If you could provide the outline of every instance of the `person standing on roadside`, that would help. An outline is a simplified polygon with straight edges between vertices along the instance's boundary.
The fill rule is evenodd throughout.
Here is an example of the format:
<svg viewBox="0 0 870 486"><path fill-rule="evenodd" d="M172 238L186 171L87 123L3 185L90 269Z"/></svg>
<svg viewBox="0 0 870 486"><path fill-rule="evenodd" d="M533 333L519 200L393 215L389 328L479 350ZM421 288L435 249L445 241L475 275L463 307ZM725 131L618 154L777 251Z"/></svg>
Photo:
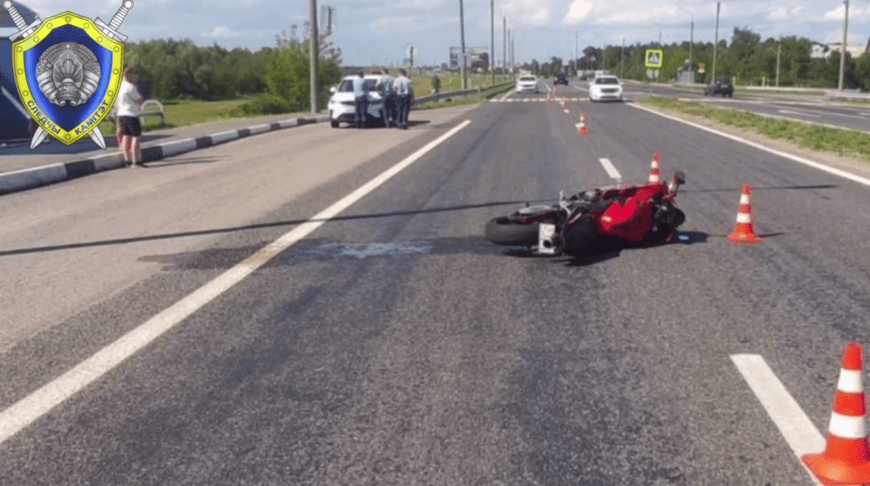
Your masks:
<svg viewBox="0 0 870 486"><path fill-rule="evenodd" d="M135 84L135 75L129 68L125 68L123 77L116 101L118 124L121 130L122 136L120 148L123 152L125 161L130 168L142 163L141 144L142 129L139 118L141 114L141 108L144 101Z"/></svg>
<svg viewBox="0 0 870 486"><path fill-rule="evenodd" d="M364 72L360 71L357 78L353 78L353 88L355 103L355 119L356 127L359 129L363 128L366 122L367 102L367 94L365 90L365 83Z"/></svg>
<svg viewBox="0 0 870 486"><path fill-rule="evenodd" d="M395 81L394 88L397 104L398 115L397 126L402 129L408 129L408 117L411 105L413 101L413 93L411 81L407 76L405 69L400 69L400 75Z"/></svg>
<svg viewBox="0 0 870 486"><path fill-rule="evenodd" d="M377 86L381 92L383 103L385 127L388 127L396 121L395 97L393 90L394 79L389 74L388 69L383 69L382 76L379 80Z"/></svg>

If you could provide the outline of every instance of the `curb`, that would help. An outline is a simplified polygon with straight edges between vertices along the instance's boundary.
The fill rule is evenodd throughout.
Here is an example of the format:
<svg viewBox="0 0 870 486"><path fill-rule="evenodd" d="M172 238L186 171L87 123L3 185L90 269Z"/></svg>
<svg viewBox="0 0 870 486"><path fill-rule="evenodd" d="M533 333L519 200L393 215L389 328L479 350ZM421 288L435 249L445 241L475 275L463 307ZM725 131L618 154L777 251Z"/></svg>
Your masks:
<svg viewBox="0 0 870 486"><path fill-rule="evenodd" d="M104 171L126 167L122 153L117 152L71 162L61 163L9 172L0 173L0 195L16 192L74 179ZM172 156L267 132L326 121L329 119L328 115L320 115L310 118L296 118L198 137L179 140L142 148L142 162L151 162Z"/></svg>

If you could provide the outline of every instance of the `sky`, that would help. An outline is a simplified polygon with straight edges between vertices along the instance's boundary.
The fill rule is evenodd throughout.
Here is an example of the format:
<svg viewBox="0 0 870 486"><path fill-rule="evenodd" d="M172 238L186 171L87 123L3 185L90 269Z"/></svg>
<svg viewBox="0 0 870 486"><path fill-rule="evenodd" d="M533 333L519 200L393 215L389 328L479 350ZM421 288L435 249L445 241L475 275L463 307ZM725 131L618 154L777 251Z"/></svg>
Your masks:
<svg viewBox="0 0 870 486"><path fill-rule="evenodd" d="M574 56L575 42L579 47L613 45L656 42L661 34L662 43L689 41L691 21L694 21L694 42L714 42L716 11L716 0L495 0L495 58L500 64L503 54L503 18L514 37L517 61L548 60L552 55L566 59ZM460 45L460 0L317 0L319 10L326 6L334 7L335 21L330 41L341 50L344 65L401 65L410 44L415 47L415 65L447 63L450 46ZM275 45L275 35L295 24L301 31L309 16L309 0L135 0L135 5L119 30L132 42L160 38L190 39L201 46L217 44L226 48L242 47L254 50ZM748 28L766 38L793 35L824 43L842 42L845 6L841 0L728 0L720 2L719 39L730 40L734 27ZM108 21L121 5L121 0L18 0L45 19L68 10L87 17ZM465 37L466 47L488 47L490 43L490 0L464 0ZM848 43L851 49L863 51L870 35L870 5L870 0L850 2ZM0 29L0 36L10 35L9 29Z"/></svg>

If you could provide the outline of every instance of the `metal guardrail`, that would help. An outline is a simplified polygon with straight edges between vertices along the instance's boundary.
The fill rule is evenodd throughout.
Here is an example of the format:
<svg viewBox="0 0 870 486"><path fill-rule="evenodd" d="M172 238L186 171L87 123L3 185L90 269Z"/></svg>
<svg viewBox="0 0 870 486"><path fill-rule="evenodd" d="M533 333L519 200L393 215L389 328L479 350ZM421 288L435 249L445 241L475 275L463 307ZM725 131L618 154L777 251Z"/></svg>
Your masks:
<svg viewBox="0 0 870 486"><path fill-rule="evenodd" d="M481 93L489 90L509 85L514 83L514 81L504 82L504 83L487 86L481 86L471 89L440 93L425 96L414 99L413 105L444 100L442 99L461 97Z"/></svg>
<svg viewBox="0 0 870 486"><path fill-rule="evenodd" d="M845 90L841 91L837 90L825 90L825 96L831 99L835 99L866 100L870 101L870 93L863 93L858 90Z"/></svg>
<svg viewBox="0 0 870 486"><path fill-rule="evenodd" d="M140 115L140 120L144 125L144 118L150 116L156 116L160 118L161 126L165 126L165 117L164 106L158 100L150 99L144 102L142 106L142 115ZM150 110L145 107L151 107Z"/></svg>
<svg viewBox="0 0 870 486"><path fill-rule="evenodd" d="M165 120L165 113L163 104L157 100L153 99L148 99L141 105L142 113L140 116L140 123L144 125L145 117L155 116L160 118L161 125L162 127L166 125ZM112 114L104 119L110 121L113 125L117 126L116 116Z"/></svg>

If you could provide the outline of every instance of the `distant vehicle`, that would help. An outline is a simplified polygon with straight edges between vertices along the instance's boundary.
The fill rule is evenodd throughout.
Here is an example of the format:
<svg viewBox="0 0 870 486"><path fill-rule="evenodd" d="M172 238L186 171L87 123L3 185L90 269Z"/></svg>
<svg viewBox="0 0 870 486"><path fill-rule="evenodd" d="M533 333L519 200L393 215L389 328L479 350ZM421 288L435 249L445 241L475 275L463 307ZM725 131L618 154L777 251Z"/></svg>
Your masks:
<svg viewBox="0 0 870 486"><path fill-rule="evenodd" d="M595 77L589 84L589 100L593 102L606 100L623 101L623 95L622 82L616 76L608 75Z"/></svg>
<svg viewBox="0 0 870 486"><path fill-rule="evenodd" d="M726 80L720 80L715 82L708 85L704 90L704 96L712 96L720 93L723 97L733 97L734 88L732 84Z"/></svg>
<svg viewBox="0 0 870 486"><path fill-rule="evenodd" d="M516 92L530 92L539 93L538 80L536 76L532 75L524 75L517 78L516 88Z"/></svg>
<svg viewBox="0 0 870 486"><path fill-rule="evenodd" d="M567 74L563 71L559 71L555 73L554 80L554 85L557 84L562 84L567 86L569 83Z"/></svg>
<svg viewBox="0 0 870 486"><path fill-rule="evenodd" d="M345 76L338 86L330 89L332 95L328 103L328 109L331 126L338 129L340 122L354 123L355 111L355 99L353 91L353 80L359 76ZM385 119L384 114L383 101L380 94L376 88L377 83L381 76L377 75L365 75L364 88L368 96L367 123L372 123L372 119L379 123L384 123Z"/></svg>

